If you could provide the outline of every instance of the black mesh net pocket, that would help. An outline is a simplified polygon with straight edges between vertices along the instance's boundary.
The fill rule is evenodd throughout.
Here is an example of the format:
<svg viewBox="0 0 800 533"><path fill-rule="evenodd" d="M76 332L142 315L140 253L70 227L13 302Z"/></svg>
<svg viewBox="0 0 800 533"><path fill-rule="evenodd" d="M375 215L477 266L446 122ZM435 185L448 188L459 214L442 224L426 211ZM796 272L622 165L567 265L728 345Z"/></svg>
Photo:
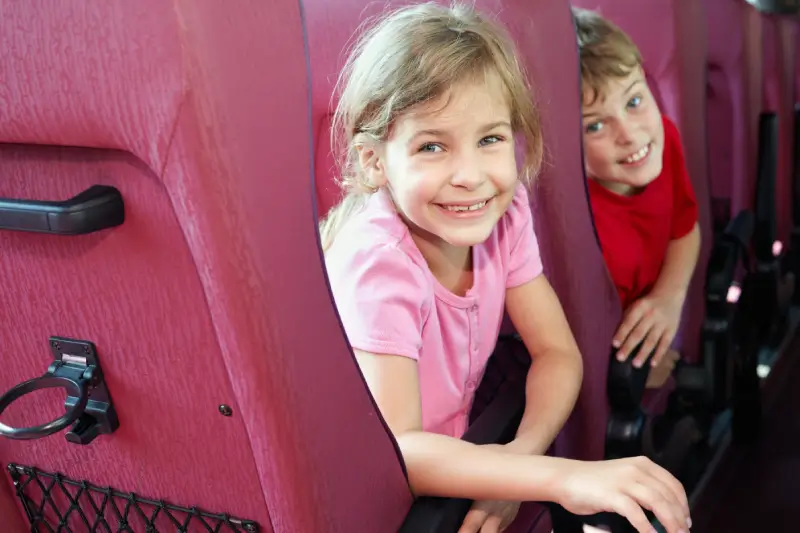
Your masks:
<svg viewBox="0 0 800 533"><path fill-rule="evenodd" d="M84 481L76 481L55 473L47 473L33 467L9 464L7 469L31 527L29 531L39 533L220 533L252 533L260 531L257 522L234 518L224 514L207 513L196 508L185 508L162 501L150 500L131 493L123 493L109 487L99 487Z"/></svg>

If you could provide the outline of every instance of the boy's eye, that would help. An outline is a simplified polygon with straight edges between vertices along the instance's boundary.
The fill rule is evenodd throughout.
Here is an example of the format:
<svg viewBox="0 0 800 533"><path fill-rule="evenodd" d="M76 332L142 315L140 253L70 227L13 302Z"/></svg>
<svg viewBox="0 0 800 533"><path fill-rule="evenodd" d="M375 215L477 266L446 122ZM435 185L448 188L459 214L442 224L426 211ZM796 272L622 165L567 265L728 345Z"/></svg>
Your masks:
<svg viewBox="0 0 800 533"><path fill-rule="evenodd" d="M634 97L630 99L627 105L627 107L632 108L636 108L640 106L642 101L642 97L640 96L634 96Z"/></svg>
<svg viewBox="0 0 800 533"><path fill-rule="evenodd" d="M604 123L600 122L595 122L586 126L586 132L589 133L595 133L599 132L602 128Z"/></svg>
<svg viewBox="0 0 800 533"><path fill-rule="evenodd" d="M441 146L435 143L427 143L423 145L419 148L419 152L434 153L438 152L436 151L441 151Z"/></svg>
<svg viewBox="0 0 800 533"><path fill-rule="evenodd" d="M484 146L494 144L502 141L504 139L501 137L496 135L492 135L490 136L484 137L479 143L480 146Z"/></svg>

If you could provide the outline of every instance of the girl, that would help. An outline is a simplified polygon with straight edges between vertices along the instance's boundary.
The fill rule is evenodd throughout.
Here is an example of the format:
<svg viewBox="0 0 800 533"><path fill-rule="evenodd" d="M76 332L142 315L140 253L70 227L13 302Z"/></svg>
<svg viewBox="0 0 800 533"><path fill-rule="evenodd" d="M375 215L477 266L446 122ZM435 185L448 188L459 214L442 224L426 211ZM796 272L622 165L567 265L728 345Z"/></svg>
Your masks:
<svg viewBox="0 0 800 533"><path fill-rule="evenodd" d="M624 515L642 533L653 531L641 507L653 510L670 533L688 529L688 502L682 486L669 473L644 458L589 463L543 456L574 406L582 378L581 358L559 303L542 270L525 184L538 169L542 151L540 127L525 79L511 43L503 31L467 7L424 4L397 10L366 32L353 51L342 74L340 98L334 121L334 138L345 141L342 181L346 194L320 226L326 264L336 304L363 375L401 451L414 495L469 498L476 501L460 532L501 532L514 518L521 500L555 501L577 515L611 511ZM497 338L505 308L530 353L533 361L526 385L526 409L515 440L507 445L477 446L458 439L466 428L473 397ZM525 147L521 184L515 156L515 142Z"/></svg>

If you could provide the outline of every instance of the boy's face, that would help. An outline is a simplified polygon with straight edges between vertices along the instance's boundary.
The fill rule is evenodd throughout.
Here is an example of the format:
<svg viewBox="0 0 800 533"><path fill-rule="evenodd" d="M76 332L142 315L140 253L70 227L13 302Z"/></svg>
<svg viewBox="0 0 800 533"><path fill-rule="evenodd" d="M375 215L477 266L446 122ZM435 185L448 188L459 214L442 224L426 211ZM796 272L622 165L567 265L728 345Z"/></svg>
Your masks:
<svg viewBox="0 0 800 533"><path fill-rule="evenodd" d="M584 93L583 119L585 166L588 177L596 180L611 191L625 195L632 194L649 184L661 173L663 161L664 131L660 112L656 102L646 83L643 70L638 67L626 77L610 79L593 103L587 104L593 95Z"/></svg>

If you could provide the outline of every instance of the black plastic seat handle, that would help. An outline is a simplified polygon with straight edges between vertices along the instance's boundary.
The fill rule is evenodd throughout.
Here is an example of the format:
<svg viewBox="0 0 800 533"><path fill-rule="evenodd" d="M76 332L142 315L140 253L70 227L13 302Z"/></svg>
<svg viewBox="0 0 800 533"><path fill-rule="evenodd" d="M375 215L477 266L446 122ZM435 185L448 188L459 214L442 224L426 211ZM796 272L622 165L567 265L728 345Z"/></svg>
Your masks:
<svg viewBox="0 0 800 533"><path fill-rule="evenodd" d="M125 217L123 200L119 191L114 187L102 185L94 185L70 199L65 201L47 201L0 198L0 229L63 235L77 235L86 234L121 225Z"/></svg>
<svg viewBox="0 0 800 533"><path fill-rule="evenodd" d="M77 402L62 416L52 421L38 426L23 428L14 428L0 423L0 436L18 440L38 439L58 432L73 424L83 413L88 402L89 392L86 381L46 374L43 376L32 379L19 384L8 391L0 399L0 414L14 402L23 396L37 390L61 387L67 389L69 394L78 398Z"/></svg>

